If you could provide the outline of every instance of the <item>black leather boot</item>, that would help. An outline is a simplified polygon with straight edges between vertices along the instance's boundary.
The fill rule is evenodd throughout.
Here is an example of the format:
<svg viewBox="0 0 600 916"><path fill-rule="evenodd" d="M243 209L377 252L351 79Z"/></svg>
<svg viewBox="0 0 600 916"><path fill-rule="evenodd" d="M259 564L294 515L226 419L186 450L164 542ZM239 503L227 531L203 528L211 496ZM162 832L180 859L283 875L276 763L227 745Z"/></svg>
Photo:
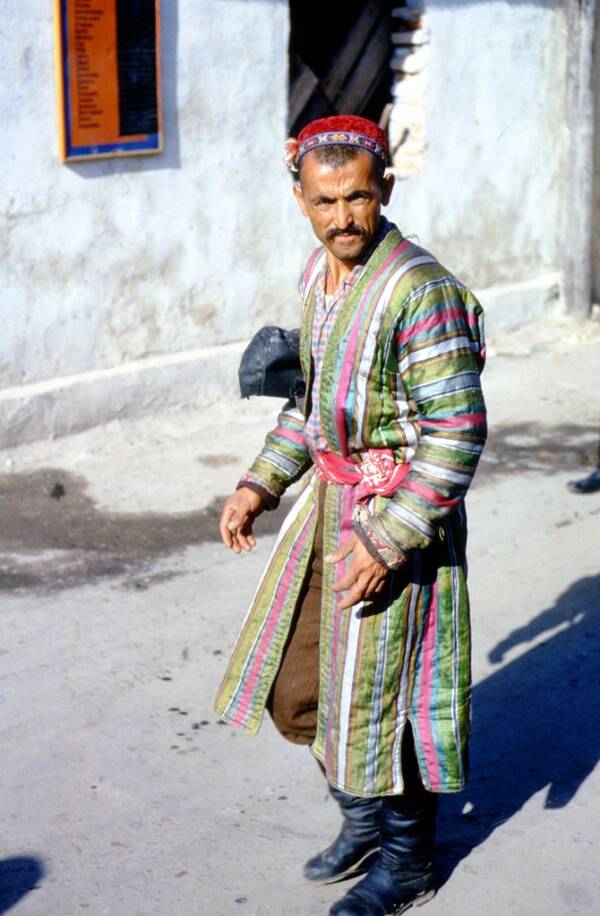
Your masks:
<svg viewBox="0 0 600 916"><path fill-rule="evenodd" d="M407 795L387 797L383 799L381 822L381 848L376 860L364 879L354 886L343 899L334 904L330 911L330 916L396 916L413 905L422 905L434 896L433 862L433 841L437 800L434 795L421 790Z"/></svg>
<svg viewBox="0 0 600 916"><path fill-rule="evenodd" d="M380 843L380 816L382 804L382 797L362 798L350 795L329 785L330 794L338 802L344 819L341 831L333 843L308 861L304 867L304 876L310 881L325 881L339 878L353 872L360 872L360 866L370 852L378 848Z"/></svg>

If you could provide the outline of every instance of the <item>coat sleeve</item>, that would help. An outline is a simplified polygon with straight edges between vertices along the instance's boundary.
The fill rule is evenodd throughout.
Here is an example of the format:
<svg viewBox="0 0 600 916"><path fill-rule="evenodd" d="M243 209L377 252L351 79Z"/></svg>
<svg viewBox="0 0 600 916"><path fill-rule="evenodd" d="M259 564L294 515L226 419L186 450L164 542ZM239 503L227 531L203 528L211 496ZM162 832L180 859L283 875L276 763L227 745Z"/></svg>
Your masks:
<svg viewBox="0 0 600 916"><path fill-rule="evenodd" d="M264 446L246 474L242 476L238 486L249 486L262 494L268 509L274 509L288 486L300 478L313 463L304 438L304 417L291 401L286 403L278 418L277 426L267 435Z"/></svg>
<svg viewBox="0 0 600 916"><path fill-rule="evenodd" d="M482 310L474 296L452 278L432 289L416 291L406 300L395 328L395 348L399 373L407 400L414 413L413 419L418 439L408 473L383 510L371 515L363 511L355 521L355 531L369 550L390 568L401 565L411 549L428 547L436 537L441 524L463 499L470 484L486 439L486 413L480 382L485 353Z"/></svg>

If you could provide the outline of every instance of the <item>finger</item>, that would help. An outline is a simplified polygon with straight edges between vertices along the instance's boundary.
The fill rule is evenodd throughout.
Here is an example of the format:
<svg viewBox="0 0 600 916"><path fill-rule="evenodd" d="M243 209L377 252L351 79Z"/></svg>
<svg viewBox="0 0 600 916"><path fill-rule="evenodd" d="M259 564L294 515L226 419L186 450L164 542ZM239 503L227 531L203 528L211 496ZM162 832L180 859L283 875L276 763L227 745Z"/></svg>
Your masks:
<svg viewBox="0 0 600 916"><path fill-rule="evenodd" d="M338 605L338 609L346 609L354 605L365 598L370 582L368 575L364 573L357 577L350 587L347 594Z"/></svg>
<svg viewBox="0 0 600 916"><path fill-rule="evenodd" d="M325 556L325 561L329 563L336 563L345 558L352 552L355 546L355 535L347 539L333 552Z"/></svg>
<svg viewBox="0 0 600 916"><path fill-rule="evenodd" d="M358 580L359 574L353 565L352 565L336 585L332 587L332 591L336 593L348 590L354 586Z"/></svg>
<svg viewBox="0 0 600 916"><path fill-rule="evenodd" d="M362 587L357 585L348 592L347 596L338 603L338 610L345 610L351 608L362 600L364 596Z"/></svg>
<svg viewBox="0 0 600 916"><path fill-rule="evenodd" d="M231 549L237 553L241 553L244 548L240 542L240 534L239 530L233 532L231 536L231 542L232 540Z"/></svg>
<svg viewBox="0 0 600 916"><path fill-rule="evenodd" d="M356 578L355 582L350 585L350 590L347 596L338 604L338 608L342 610L352 606L356 604L360 601L365 600L384 589L386 582L386 574L382 578L379 574L359 573Z"/></svg>
<svg viewBox="0 0 600 916"><path fill-rule="evenodd" d="M225 532L230 535L233 549L233 543L237 544L238 549L234 552L238 553L242 550L248 550L252 548L246 542L246 536L243 529L249 528L247 516L241 516L237 510L233 509L229 520L225 525Z"/></svg>
<svg viewBox="0 0 600 916"><path fill-rule="evenodd" d="M233 536L229 531L225 531L221 530L221 534L222 540L226 547L230 549L234 548L233 547Z"/></svg>
<svg viewBox="0 0 600 916"><path fill-rule="evenodd" d="M363 597L365 599L370 598L376 594L380 593L383 589L385 582L378 580L371 580L367 585L364 590Z"/></svg>
<svg viewBox="0 0 600 916"><path fill-rule="evenodd" d="M379 575L368 570L362 570L360 565L355 559L347 570L345 574L332 589L336 593L350 588L360 579L366 583L374 579L379 580Z"/></svg>
<svg viewBox="0 0 600 916"><path fill-rule="evenodd" d="M242 550L247 552L253 549L255 542L251 532L239 529L237 533L237 539L238 543Z"/></svg>
<svg viewBox="0 0 600 916"><path fill-rule="evenodd" d="M233 534L229 527L229 523L231 516L234 511L232 507L226 507L223 511L219 524L219 529L223 542L227 547L232 548L233 538Z"/></svg>
<svg viewBox="0 0 600 916"><path fill-rule="evenodd" d="M379 570L374 571L370 571L368 586L370 592L379 591L384 587L387 580L387 577L385 573L384 574Z"/></svg>

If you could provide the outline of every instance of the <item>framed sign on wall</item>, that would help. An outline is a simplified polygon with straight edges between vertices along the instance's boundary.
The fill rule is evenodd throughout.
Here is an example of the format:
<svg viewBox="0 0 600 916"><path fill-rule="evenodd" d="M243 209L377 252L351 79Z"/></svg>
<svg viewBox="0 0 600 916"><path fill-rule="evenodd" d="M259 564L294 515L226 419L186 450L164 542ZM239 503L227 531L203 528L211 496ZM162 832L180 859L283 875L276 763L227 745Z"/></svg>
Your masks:
<svg viewBox="0 0 600 916"><path fill-rule="evenodd" d="M62 161L157 153L162 151L162 122L160 78L160 0L55 0L56 64L59 111L59 151Z"/></svg>

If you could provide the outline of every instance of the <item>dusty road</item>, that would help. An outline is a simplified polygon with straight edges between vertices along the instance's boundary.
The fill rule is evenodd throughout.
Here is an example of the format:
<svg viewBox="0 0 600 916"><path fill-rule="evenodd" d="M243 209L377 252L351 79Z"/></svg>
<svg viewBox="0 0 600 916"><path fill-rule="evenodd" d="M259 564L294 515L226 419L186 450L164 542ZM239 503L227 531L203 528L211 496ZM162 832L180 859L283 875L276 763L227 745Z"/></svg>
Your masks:
<svg viewBox="0 0 600 916"><path fill-rule="evenodd" d="M1 794L0 911L33 916L233 916L321 916L344 887L311 887L301 878L301 863L334 836L338 818L310 755L281 741L267 722L258 738L250 739L217 722L210 706L229 650L281 516L267 515L258 525L259 545L253 555L237 558L221 547L215 530L219 506L262 441L277 404L268 401L226 404L108 426L62 440L23 447L0 455L0 662ZM453 916L592 916L600 911L600 859L598 854L600 717L600 494L581 496L567 491L567 480L585 476L595 458L600 427L600 324L562 322L496 341L484 378L493 434L469 501L475 678L471 784L463 794L443 799L438 853L442 887L422 914Z"/></svg>

